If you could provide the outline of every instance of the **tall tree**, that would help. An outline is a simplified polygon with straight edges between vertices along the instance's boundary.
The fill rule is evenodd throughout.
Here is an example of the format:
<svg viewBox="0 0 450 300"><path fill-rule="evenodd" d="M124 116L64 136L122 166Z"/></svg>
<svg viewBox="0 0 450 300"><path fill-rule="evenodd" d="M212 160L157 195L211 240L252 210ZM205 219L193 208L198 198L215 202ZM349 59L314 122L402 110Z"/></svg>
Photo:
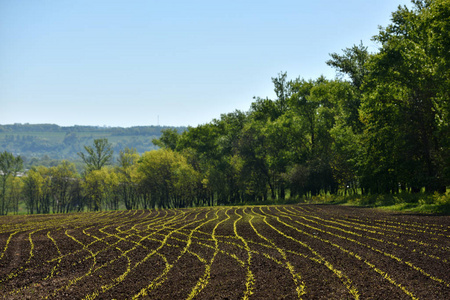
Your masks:
<svg viewBox="0 0 450 300"><path fill-rule="evenodd" d="M51 209L51 182L50 169L42 166L34 167L30 170L29 170L24 178L24 195L28 211L32 214L35 213L41 214L46 213L50 213Z"/></svg>
<svg viewBox="0 0 450 300"><path fill-rule="evenodd" d="M13 177L11 181L11 184L9 190L9 196L10 200L9 202L13 213L17 215L19 211L19 202L23 199L22 194L23 196L23 185L24 187L23 181L21 177Z"/></svg>
<svg viewBox="0 0 450 300"><path fill-rule="evenodd" d="M106 205L107 196L109 195L108 191L112 188L108 185L110 170L107 169L107 167L104 167L99 170L92 170L91 172L87 173L82 184L84 195L87 199L87 205L89 210L96 211L101 211Z"/></svg>
<svg viewBox="0 0 450 300"><path fill-rule="evenodd" d="M10 179L16 176L19 171L23 168L23 159L19 156L15 157L12 153L5 151L0 154L0 165L1 187L0 202L1 200L0 207L0 215L4 215L7 214L8 207L7 198L7 187Z"/></svg>
<svg viewBox="0 0 450 300"><path fill-rule="evenodd" d="M72 200L78 200L73 198L75 194L72 190L76 188L78 179L77 176L76 169L74 164L64 160L58 166L50 168L51 182L51 189L53 201L52 209L54 213L66 213L75 208L75 203L72 203Z"/></svg>
<svg viewBox="0 0 450 300"><path fill-rule="evenodd" d="M287 72L279 72L278 77L274 77L273 76L272 81L274 85L274 91L277 96L276 104L279 111L280 115L284 113L288 110L288 103L287 99L289 98L290 94L289 83L287 80Z"/></svg>
<svg viewBox="0 0 450 300"><path fill-rule="evenodd" d="M118 161L119 165L117 169L118 176L120 183L118 186L118 192L127 210L128 209L137 209L139 196L138 189L138 184L140 179L137 172L138 162L140 157L135 148L124 148L126 149L120 152Z"/></svg>
<svg viewBox="0 0 450 300"><path fill-rule="evenodd" d="M111 163L113 158L113 150L111 145L107 139L94 139L94 146L84 146L84 148L87 153L79 152L78 154L86 165L87 172L94 170L100 170L102 167Z"/></svg>
<svg viewBox="0 0 450 300"><path fill-rule="evenodd" d="M381 30L373 39L381 44L380 52L373 56L367 65L370 72L363 87L364 101L362 105L363 119L366 125L365 134L368 158L366 162L366 173L370 174L372 168L376 165L378 170L373 175L378 179L385 177L382 192L398 190L398 185L404 183L414 191L418 191L424 186L428 192L445 191L445 185L449 184L449 178L445 176L445 166L449 165L448 128L448 103L450 70L444 66L449 66L448 41L437 36L441 34L448 37L448 18L450 10L449 0L416 0L412 9L400 7L392 15L392 23Z"/></svg>
<svg viewBox="0 0 450 300"><path fill-rule="evenodd" d="M264 133L265 123L256 120L252 120L247 122L242 131L239 141L237 151L242 160L242 167L240 177L240 179L245 187L245 199L252 201L264 201L268 199L268 191L267 187L269 187L273 195L275 195L275 188L272 181L269 166L269 154L268 141L267 137Z"/></svg>
<svg viewBox="0 0 450 300"><path fill-rule="evenodd" d="M188 164L186 158L181 154L168 149L161 149L144 153L141 157L138 168L138 172L142 175L142 182L147 188L152 198L152 205L160 208L179 207L189 207L195 195L195 190L200 175L194 170L192 166Z"/></svg>

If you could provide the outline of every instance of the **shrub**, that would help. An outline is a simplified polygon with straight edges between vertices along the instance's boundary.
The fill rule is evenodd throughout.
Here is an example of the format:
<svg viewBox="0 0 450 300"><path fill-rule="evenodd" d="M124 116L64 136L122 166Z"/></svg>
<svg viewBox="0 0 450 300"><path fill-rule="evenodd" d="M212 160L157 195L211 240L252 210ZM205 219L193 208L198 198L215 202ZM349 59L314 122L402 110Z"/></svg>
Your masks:
<svg viewBox="0 0 450 300"><path fill-rule="evenodd" d="M433 196L432 197L434 203L438 205L447 206L449 206L450 208L450 192L448 192L444 194L440 194L436 192L435 192Z"/></svg>

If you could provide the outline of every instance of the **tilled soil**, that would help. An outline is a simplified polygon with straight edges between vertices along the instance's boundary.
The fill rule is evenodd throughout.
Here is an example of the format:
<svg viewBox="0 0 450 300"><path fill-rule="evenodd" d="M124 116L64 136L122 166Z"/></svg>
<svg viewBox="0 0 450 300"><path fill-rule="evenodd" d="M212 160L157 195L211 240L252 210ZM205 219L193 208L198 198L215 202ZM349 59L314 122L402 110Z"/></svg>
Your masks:
<svg viewBox="0 0 450 300"><path fill-rule="evenodd" d="M383 212L379 210L338 206L292 205L286 206L242 207L220 207L187 209L126 211L56 215L20 216L0 217L0 295L6 299L136 299L348 299L450 299L450 216L425 216Z"/></svg>

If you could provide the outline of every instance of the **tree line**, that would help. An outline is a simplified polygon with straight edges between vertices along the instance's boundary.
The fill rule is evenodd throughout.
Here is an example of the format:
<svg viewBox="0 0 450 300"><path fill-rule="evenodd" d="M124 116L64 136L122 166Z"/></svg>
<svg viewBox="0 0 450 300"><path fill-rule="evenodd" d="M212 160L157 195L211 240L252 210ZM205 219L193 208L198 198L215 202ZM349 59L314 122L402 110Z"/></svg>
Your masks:
<svg viewBox="0 0 450 300"><path fill-rule="evenodd" d="M92 146L84 146L84 151L78 153L85 164L85 171L80 175L72 162L64 161L53 167L38 166L28 170L25 174L21 173L23 162L20 156L15 157L12 153L5 151L0 154L0 170L1 182L0 215L5 215L9 213L18 213L20 204L24 205L29 214L62 213L85 211L114 210L121 209L185 207L196 205L206 205L196 198L200 182L200 176L181 154L165 149L150 151L139 156L136 150L127 148L119 153L118 161L113 165L113 151L112 146L107 139L96 139Z"/></svg>
<svg viewBox="0 0 450 300"><path fill-rule="evenodd" d="M272 78L276 99L255 97L248 112L237 111L223 115L209 123L190 128L180 133L175 129L163 129L161 137L152 141L161 149L138 154L132 147L121 150L115 166L111 166L112 150L107 140L99 139L79 153L86 166L84 173L79 176L68 161L51 168L33 168L20 180L10 179L9 189L2 188L2 203L13 203L17 193L26 201L29 212L63 212L87 208L92 210L125 208L182 207L205 205L222 205L292 199L323 194L353 194L444 193L450 184L450 20L450 2L446 0L414 0L413 8L399 7L392 15L391 23L372 38L380 45L377 53L370 53L362 43L332 54L326 63L337 70L338 77L332 81L323 77L307 80L300 77L291 79L283 72Z"/></svg>

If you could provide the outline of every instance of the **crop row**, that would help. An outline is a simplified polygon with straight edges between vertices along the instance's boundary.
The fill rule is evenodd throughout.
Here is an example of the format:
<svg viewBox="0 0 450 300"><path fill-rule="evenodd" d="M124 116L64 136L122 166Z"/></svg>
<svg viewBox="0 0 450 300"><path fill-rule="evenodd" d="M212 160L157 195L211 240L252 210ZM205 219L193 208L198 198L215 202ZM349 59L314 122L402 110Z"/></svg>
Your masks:
<svg viewBox="0 0 450 300"><path fill-rule="evenodd" d="M429 219L422 223L420 218L397 217L385 214L363 215L352 209L311 206L268 206L264 207L226 207L162 210L141 210L46 216L8 216L0 220L0 292L7 299L36 298L63 298L70 294L73 298L88 299L115 298L119 299L158 298L173 298L196 299L224 297L248 299L265 297L306 299L319 297L356 299L369 297L380 298L389 297L419 299L447 298L450 294L448 217Z"/></svg>

